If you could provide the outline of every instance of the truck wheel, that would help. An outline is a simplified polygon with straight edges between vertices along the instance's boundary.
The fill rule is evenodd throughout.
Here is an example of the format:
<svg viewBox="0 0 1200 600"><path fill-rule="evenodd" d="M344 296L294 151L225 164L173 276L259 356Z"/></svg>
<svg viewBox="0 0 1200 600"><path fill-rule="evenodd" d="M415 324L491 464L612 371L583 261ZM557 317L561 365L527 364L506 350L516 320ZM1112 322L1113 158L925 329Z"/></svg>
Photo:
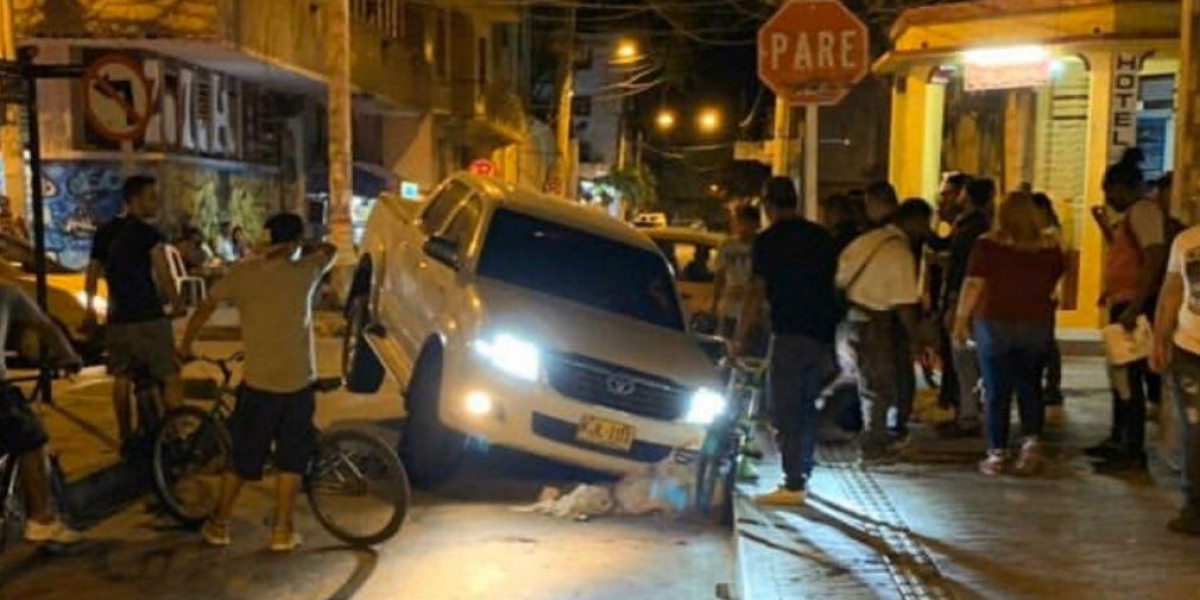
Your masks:
<svg viewBox="0 0 1200 600"><path fill-rule="evenodd" d="M442 363L440 352L428 350L422 354L407 392L408 416L402 432L399 452L411 480L416 486L428 486L444 480L453 474L465 453L466 441L464 436L444 426L438 416L438 408L442 375Z"/></svg>
<svg viewBox="0 0 1200 600"><path fill-rule="evenodd" d="M346 330L343 337L342 370L347 389L352 392L361 394L377 392L381 387L384 375L383 367L364 337L368 316L367 295L360 295L351 299L346 311L347 317Z"/></svg>

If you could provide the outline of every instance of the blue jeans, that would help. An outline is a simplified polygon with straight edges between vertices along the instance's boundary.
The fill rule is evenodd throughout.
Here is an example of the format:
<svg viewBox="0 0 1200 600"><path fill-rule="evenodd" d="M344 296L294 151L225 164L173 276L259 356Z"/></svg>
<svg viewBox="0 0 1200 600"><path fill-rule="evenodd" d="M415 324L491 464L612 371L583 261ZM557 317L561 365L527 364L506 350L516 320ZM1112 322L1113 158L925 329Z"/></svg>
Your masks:
<svg viewBox="0 0 1200 600"><path fill-rule="evenodd" d="M1183 470L1182 489L1187 504L1191 509L1200 510L1200 357L1176 346L1171 372L1176 396L1176 403L1179 414L1181 445L1183 452Z"/></svg>
<svg viewBox="0 0 1200 600"><path fill-rule="evenodd" d="M1042 379L1053 340L1053 323L1003 322L977 319L973 327L985 390L987 441L989 450L998 451L1008 447L1011 406L1014 390L1017 396L1023 436L1038 439L1043 431L1045 410L1042 387Z"/></svg>
<svg viewBox="0 0 1200 600"><path fill-rule="evenodd" d="M773 420L785 475L785 488L802 491L814 467L818 418L817 401L824 389L837 375L832 344L797 335L775 335L772 340L769 376L769 392L771 396Z"/></svg>

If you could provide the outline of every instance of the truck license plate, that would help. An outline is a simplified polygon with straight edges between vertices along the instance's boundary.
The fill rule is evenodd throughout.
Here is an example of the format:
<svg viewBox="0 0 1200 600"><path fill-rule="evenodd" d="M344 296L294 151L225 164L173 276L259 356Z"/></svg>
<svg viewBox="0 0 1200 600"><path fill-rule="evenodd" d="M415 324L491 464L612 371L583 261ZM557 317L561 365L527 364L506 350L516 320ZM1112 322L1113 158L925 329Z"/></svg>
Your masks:
<svg viewBox="0 0 1200 600"><path fill-rule="evenodd" d="M581 419L577 430L576 439L581 442L603 447L610 448L626 452L630 451L635 437L635 428L630 425L605 419L591 415L584 415Z"/></svg>

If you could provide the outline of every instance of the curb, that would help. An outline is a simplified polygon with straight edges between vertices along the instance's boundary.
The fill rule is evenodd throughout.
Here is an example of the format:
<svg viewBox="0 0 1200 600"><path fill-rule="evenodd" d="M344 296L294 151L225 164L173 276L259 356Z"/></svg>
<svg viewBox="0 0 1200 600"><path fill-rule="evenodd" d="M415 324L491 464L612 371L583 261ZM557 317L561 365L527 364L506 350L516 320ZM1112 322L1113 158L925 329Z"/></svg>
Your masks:
<svg viewBox="0 0 1200 600"><path fill-rule="evenodd" d="M151 471L149 463L129 463L121 462L92 472L81 478L65 482L61 500L63 509L71 522L77 526L90 527L128 507L150 491Z"/></svg>

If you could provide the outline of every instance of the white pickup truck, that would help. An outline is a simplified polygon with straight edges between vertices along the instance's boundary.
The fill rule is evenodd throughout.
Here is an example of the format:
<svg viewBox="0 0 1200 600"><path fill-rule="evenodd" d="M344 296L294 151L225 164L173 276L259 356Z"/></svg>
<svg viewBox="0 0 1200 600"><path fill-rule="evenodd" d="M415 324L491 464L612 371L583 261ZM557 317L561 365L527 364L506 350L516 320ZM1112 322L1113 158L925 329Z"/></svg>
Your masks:
<svg viewBox="0 0 1200 600"><path fill-rule="evenodd" d="M676 448L696 448L709 425L728 408L716 366L687 330L670 267L653 242L629 226L595 210L484 178L462 174L449 178L422 204L390 199L379 201L368 220L349 297L344 366L347 383L357 393L377 393L386 372L401 384L406 418L400 449L412 479L429 483L450 474L471 438L603 472L624 473L664 459Z"/></svg>

